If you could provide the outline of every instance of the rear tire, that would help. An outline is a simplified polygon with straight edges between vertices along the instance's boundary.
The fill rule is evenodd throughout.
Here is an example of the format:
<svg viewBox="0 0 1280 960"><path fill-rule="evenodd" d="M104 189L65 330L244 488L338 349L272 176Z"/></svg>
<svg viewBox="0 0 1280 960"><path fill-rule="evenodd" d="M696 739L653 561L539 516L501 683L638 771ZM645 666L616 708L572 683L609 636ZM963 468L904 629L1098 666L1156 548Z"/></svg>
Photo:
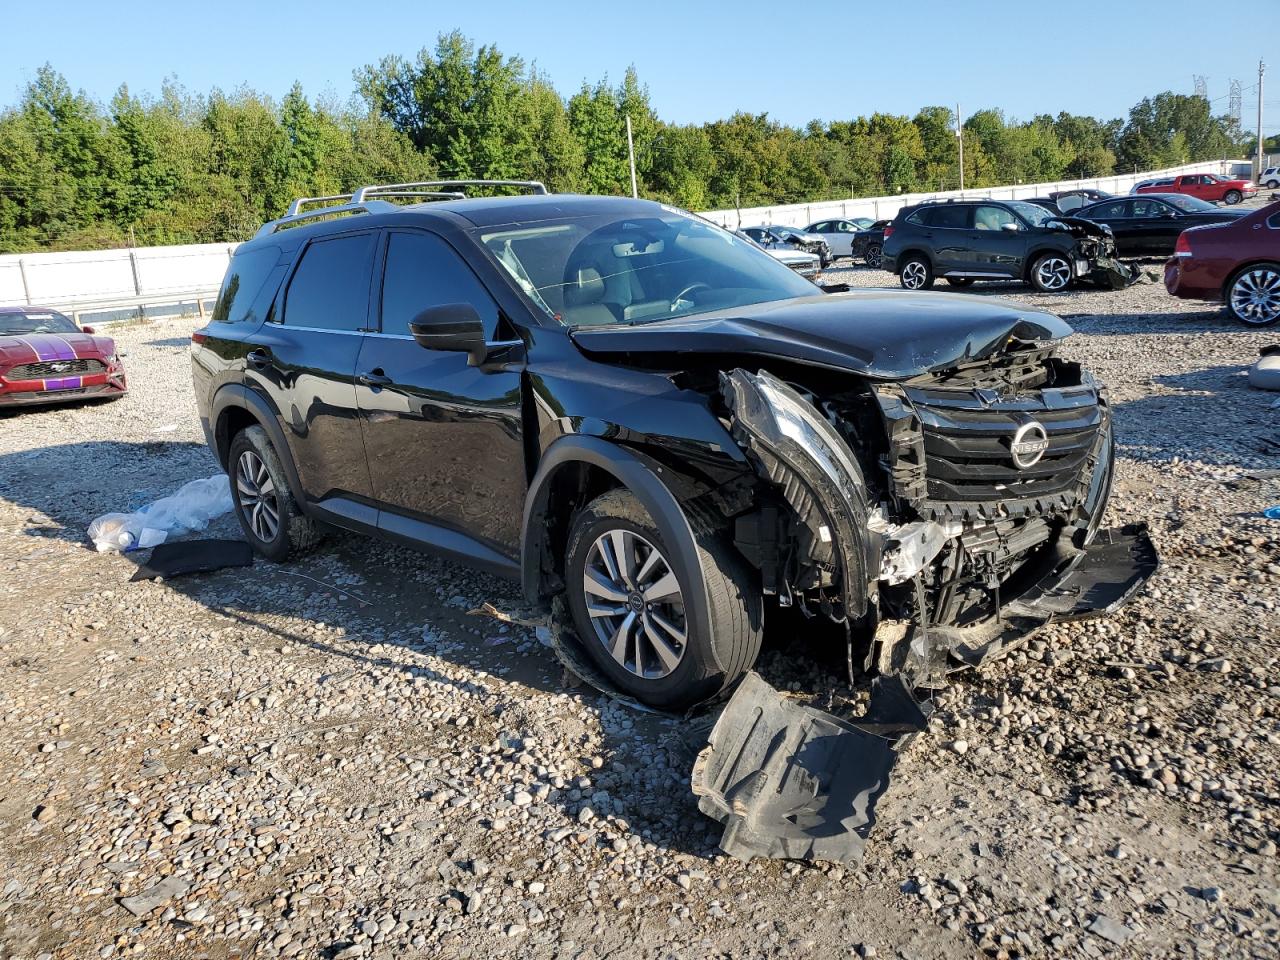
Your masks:
<svg viewBox="0 0 1280 960"><path fill-rule="evenodd" d="M231 482L235 511L246 539L257 553L274 562L282 562L313 548L323 539L323 532L314 520L302 513L293 497L280 459L264 429L256 425L245 428L232 439L228 456L227 471Z"/></svg>
<svg viewBox="0 0 1280 960"><path fill-rule="evenodd" d="M1271 179L1273 180L1269 180L1264 184L1266 188L1271 189L1275 189L1280 188L1280 180Z"/></svg>
<svg viewBox="0 0 1280 960"><path fill-rule="evenodd" d="M1243 197L1240 191L1234 189L1227 191L1224 195L1224 202L1229 205L1234 205L1239 203L1242 201Z"/></svg>
<svg viewBox="0 0 1280 960"><path fill-rule="evenodd" d="M880 244L872 243L865 248L864 257L864 261L867 266L874 269L880 269L882 261L882 249Z"/></svg>
<svg viewBox="0 0 1280 960"><path fill-rule="evenodd" d="M683 710L718 694L744 674L759 654L763 622L763 599L744 561L711 523L690 516L702 583L684 583L668 563L675 553L641 503L629 490L617 489L601 495L573 516L565 563L569 607L585 652L620 689L647 704L663 710ZM709 636L693 630L689 624L700 619L710 624ZM692 604L702 604L705 583L706 617L694 617Z"/></svg>
<svg viewBox="0 0 1280 960"><path fill-rule="evenodd" d="M1267 327L1280 321L1280 262L1264 262L1251 265L1237 272L1227 284L1225 298L1228 310L1235 319L1252 327Z"/></svg>
<svg viewBox="0 0 1280 960"><path fill-rule="evenodd" d="M900 284L904 289L913 290L926 290L933 286L934 278L932 267L928 260L921 255L913 254L906 258L899 267L899 276Z"/></svg>

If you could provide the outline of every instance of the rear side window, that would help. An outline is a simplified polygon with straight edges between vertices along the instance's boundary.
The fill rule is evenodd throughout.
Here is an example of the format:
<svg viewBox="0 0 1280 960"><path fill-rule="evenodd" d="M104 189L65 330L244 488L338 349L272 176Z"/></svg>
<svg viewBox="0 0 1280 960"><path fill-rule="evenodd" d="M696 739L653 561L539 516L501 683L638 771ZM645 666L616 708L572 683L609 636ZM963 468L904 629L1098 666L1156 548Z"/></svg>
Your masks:
<svg viewBox="0 0 1280 960"><path fill-rule="evenodd" d="M972 211L971 207L950 205L938 205L922 211L923 223L929 226L940 228L966 228L970 225Z"/></svg>
<svg viewBox="0 0 1280 960"><path fill-rule="evenodd" d="M212 316L213 322L232 323L256 323L264 319L277 290L285 270L285 266L278 266L280 251L279 247L269 246L235 254L230 263L217 299Z"/></svg>
<svg viewBox="0 0 1280 960"><path fill-rule="evenodd" d="M1128 202L1119 201L1117 202L1105 203L1091 208L1088 213L1088 217L1092 219L1115 219L1128 217Z"/></svg>
<svg viewBox="0 0 1280 960"><path fill-rule="evenodd" d="M370 277L376 233L368 232L312 242L307 246L287 290L283 321L286 325L328 330L355 331L367 328Z"/></svg>
<svg viewBox="0 0 1280 960"><path fill-rule="evenodd" d="M492 338L497 325L497 308L491 296L468 266L448 244L433 234L414 232L392 232L389 237L382 287L381 328L383 333L409 335L408 324L424 309L445 304L468 303L474 307L482 320L487 337Z"/></svg>

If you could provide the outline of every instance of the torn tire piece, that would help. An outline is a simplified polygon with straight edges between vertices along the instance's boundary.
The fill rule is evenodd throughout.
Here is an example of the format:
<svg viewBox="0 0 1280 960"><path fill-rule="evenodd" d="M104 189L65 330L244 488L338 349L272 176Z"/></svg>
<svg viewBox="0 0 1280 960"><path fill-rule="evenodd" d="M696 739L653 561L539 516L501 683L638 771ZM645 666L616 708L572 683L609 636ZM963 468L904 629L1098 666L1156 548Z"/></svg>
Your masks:
<svg viewBox="0 0 1280 960"><path fill-rule="evenodd" d="M253 549L245 541L222 539L166 541L153 548L147 560L139 566L131 578L133 582L159 578L168 579L182 575L215 571L223 568L250 566L254 559Z"/></svg>
<svg viewBox="0 0 1280 960"><path fill-rule="evenodd" d="M861 858L874 817L876 803L887 788L896 757L897 735L924 729L927 715L898 681L873 686L873 704L865 720L870 729L895 732L893 737L877 735L862 726L787 699L754 672L749 672L722 712L693 768L692 788L704 813L725 825L719 848L740 860L757 857L855 862Z"/></svg>

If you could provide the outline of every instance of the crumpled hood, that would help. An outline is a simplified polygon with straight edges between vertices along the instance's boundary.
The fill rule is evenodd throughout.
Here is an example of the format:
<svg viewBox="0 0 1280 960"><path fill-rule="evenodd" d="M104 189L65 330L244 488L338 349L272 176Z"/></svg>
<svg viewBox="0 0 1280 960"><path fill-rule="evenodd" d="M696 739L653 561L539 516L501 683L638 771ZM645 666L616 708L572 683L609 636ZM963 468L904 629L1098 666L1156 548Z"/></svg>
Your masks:
<svg viewBox="0 0 1280 960"><path fill-rule="evenodd" d="M47 360L70 360L80 358L104 358L114 351L113 338L95 336L83 333L49 334L27 334L0 334L0 360L8 364L26 363Z"/></svg>
<svg viewBox="0 0 1280 960"><path fill-rule="evenodd" d="M1074 236L1083 236L1112 237L1113 233L1111 227L1105 224L1081 218L1068 216L1053 217L1051 220L1064 224Z"/></svg>
<svg viewBox="0 0 1280 960"><path fill-rule="evenodd" d="M570 335L580 349L592 356L625 358L626 354L667 354L694 353L779 358L852 371L875 379L898 380L997 354L1012 340L1043 343L1061 340L1072 333L1071 327L1057 316L1008 300L957 294L887 290L863 290L758 304L689 317L624 326L579 327Z"/></svg>

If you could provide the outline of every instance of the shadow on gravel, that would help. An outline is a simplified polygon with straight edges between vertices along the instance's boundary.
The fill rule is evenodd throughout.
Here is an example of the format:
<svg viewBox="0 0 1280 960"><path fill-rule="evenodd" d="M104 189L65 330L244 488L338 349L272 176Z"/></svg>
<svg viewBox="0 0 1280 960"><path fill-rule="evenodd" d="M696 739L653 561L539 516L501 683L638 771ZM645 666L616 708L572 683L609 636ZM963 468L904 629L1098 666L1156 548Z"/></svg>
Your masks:
<svg viewBox="0 0 1280 960"><path fill-rule="evenodd" d="M191 341L189 337L173 337L168 338L154 340L144 343L143 346L156 347L181 348L190 347Z"/></svg>
<svg viewBox="0 0 1280 960"><path fill-rule="evenodd" d="M1270 408L1272 397L1247 385L1247 366L1222 365L1182 374L1157 376L1152 382L1179 392L1150 394L1139 399L1115 404L1118 444L1127 455L1147 461L1194 460L1215 465L1254 468L1264 465L1258 461L1280 457L1280 429ZM1142 438L1138 443L1128 440L1132 437Z"/></svg>
<svg viewBox="0 0 1280 960"><path fill-rule="evenodd" d="M58 445L0 455L0 497L49 519L52 523L28 521L25 532L32 536L55 537L92 548L86 537L86 528L91 520L107 512L127 512L168 494L187 481L213 474L218 467L204 444L160 440L140 443L101 441Z"/></svg>

